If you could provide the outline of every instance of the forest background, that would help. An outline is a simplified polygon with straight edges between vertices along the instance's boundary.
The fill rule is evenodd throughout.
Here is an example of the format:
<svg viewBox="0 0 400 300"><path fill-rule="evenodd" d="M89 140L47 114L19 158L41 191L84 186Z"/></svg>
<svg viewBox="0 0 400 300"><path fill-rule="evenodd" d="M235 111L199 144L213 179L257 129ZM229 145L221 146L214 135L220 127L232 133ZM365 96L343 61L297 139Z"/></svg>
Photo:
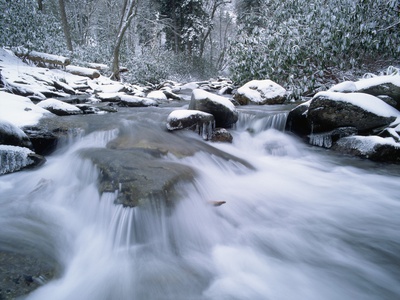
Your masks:
<svg viewBox="0 0 400 300"><path fill-rule="evenodd" d="M0 0L2 15L0 19L0 47L23 47L32 50L71 57L73 64L84 66L88 63L101 63L109 66L109 77L134 83L157 83L164 80L189 81L205 79L215 76L229 76L238 85L254 79L271 79L288 89L294 98L306 96L326 88L326 85L378 70L391 65L400 66L400 1L395 0L87 0ZM130 72L120 74L121 66L126 67ZM393 68L394 72L398 72L398 68Z"/></svg>

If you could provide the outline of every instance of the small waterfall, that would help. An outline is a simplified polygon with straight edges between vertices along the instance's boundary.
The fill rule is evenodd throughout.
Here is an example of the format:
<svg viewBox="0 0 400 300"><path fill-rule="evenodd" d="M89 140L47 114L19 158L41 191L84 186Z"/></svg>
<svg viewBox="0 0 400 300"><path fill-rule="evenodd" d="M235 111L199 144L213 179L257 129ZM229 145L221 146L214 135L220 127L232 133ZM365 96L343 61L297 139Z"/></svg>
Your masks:
<svg viewBox="0 0 400 300"><path fill-rule="evenodd" d="M245 130L251 133L259 133L266 130L271 129L275 129L280 131L284 131L286 123L288 112L280 112L272 114L271 113L265 114L244 112L240 112L238 121L236 124L236 129L241 131Z"/></svg>

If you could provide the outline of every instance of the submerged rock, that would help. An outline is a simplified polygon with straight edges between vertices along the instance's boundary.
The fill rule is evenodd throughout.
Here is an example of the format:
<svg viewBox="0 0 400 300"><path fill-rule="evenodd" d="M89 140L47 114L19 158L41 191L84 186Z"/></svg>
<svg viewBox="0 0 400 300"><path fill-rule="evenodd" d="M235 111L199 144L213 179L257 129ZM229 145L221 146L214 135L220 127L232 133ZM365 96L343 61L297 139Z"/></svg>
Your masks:
<svg viewBox="0 0 400 300"><path fill-rule="evenodd" d="M101 192L113 192L118 191L118 196L115 204L121 204L125 206L132 207L145 205L154 199L158 201L165 201L166 204L171 204L176 197L177 190L174 187L181 182L188 182L193 180L195 172L190 167L176 163L168 162L156 159L154 156L139 149L127 151L122 151L110 149L99 149L95 148L82 151L82 156L89 159L100 169L100 176L99 183Z"/></svg>

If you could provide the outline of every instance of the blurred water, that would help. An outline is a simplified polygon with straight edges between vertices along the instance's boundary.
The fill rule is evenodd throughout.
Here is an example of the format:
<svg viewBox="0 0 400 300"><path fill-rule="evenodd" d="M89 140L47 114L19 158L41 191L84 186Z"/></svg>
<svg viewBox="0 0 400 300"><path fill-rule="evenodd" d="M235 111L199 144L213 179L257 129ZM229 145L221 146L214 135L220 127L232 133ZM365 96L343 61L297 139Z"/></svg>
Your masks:
<svg viewBox="0 0 400 300"><path fill-rule="evenodd" d="M252 109L242 112L242 119L233 131L234 144L211 144L216 148L245 160L255 168L250 168L233 160L227 161L201 149L193 156L182 158L169 154L164 159L192 166L199 172L194 183L179 186L183 196L172 211L159 203L139 208L125 208L113 204L117 192L100 195L96 186L98 173L92 164L79 158L77 151L88 146L103 147L118 134L118 129L95 131L73 142L68 148L50 157L44 167L35 171L26 171L0 177L0 249L33 253L47 257L57 265L57 275L25 299L72 299L77 300L100 299L216 299L269 299L274 300L305 299L400 299L400 220L399 171L392 167L338 156L324 150L315 150L282 131L282 124L269 129L266 124L280 124L283 112ZM133 122L149 122L146 133L153 131L155 136L162 135L163 125L168 109L151 117L147 115L154 110L132 116L115 116ZM182 141L178 145L183 147L187 134L173 134ZM219 207L211 206L209 201L227 201Z"/></svg>

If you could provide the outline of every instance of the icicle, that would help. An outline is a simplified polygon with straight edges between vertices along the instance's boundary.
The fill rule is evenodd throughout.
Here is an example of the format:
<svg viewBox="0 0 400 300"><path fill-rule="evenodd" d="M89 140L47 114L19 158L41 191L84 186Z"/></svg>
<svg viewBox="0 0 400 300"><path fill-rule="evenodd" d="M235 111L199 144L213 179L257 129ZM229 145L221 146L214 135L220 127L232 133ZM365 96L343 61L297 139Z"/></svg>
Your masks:
<svg viewBox="0 0 400 300"><path fill-rule="evenodd" d="M323 134L311 134L309 137L309 143L316 146L328 148L332 147L332 137L330 133L325 133Z"/></svg>

